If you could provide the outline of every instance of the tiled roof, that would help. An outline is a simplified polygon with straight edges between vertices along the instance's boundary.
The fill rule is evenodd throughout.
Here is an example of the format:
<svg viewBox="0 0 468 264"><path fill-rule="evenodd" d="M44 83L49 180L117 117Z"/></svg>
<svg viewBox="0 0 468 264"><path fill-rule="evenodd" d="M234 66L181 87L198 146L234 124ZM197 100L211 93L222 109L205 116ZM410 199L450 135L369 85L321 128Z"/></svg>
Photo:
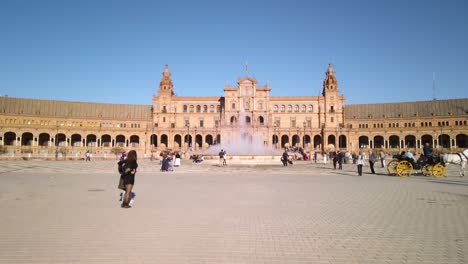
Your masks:
<svg viewBox="0 0 468 264"><path fill-rule="evenodd" d="M367 104L345 105L345 116L348 120L353 118L362 119L369 118L369 114L373 118L409 118L417 116L420 117L441 116L448 116L452 115L457 116L464 115L468 115L468 98L462 99L455 99L411 102L392 103L372 104Z"/></svg>
<svg viewBox="0 0 468 264"><path fill-rule="evenodd" d="M6 97L0 97L0 114L16 114L52 116L64 118L89 118L112 119L122 119L143 120L147 120L151 118L151 105L110 104L104 103L73 102L49 100L29 99Z"/></svg>

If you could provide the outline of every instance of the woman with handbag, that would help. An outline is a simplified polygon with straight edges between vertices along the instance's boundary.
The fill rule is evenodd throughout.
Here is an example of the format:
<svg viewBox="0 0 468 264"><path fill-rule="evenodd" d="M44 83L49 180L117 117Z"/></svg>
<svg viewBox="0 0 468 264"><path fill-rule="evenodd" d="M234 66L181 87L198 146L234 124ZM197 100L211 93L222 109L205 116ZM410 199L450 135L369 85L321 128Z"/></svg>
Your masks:
<svg viewBox="0 0 468 264"><path fill-rule="evenodd" d="M134 184L136 171L138 166L137 161L137 154L135 150L130 150L132 151L129 151L125 160L123 166L125 169L123 174L122 175L124 185L125 189L125 193L121 207L124 208L131 208L130 203L131 196L132 190Z"/></svg>

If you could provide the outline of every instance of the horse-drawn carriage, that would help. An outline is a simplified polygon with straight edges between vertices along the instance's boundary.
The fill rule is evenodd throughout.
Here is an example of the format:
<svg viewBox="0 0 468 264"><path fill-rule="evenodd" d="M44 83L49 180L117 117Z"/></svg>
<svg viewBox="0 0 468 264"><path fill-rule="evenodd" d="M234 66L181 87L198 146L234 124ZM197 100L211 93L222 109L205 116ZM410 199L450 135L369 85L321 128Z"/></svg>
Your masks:
<svg viewBox="0 0 468 264"><path fill-rule="evenodd" d="M445 164L442 159L438 156L428 157L422 156L416 161L413 159L408 158L403 155L398 154L393 156L393 160L388 163L387 167L387 171L392 175L396 175L400 177L408 177L412 175L415 170L420 170L424 176L433 176L439 178L445 176L446 171Z"/></svg>

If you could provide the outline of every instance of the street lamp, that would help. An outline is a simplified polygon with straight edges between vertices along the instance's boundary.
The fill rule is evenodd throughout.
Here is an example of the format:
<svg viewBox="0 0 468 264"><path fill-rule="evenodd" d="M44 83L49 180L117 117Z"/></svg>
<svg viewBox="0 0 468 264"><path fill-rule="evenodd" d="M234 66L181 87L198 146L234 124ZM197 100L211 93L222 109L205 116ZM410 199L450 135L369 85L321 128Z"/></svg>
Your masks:
<svg viewBox="0 0 468 264"><path fill-rule="evenodd" d="M188 152L189 146L189 132L190 124L188 121L185 126L187 127L187 133L186 138L187 150Z"/></svg>
<svg viewBox="0 0 468 264"><path fill-rule="evenodd" d="M58 131L59 127L57 124L56 128L55 143L55 160L58 160Z"/></svg>
<svg viewBox="0 0 468 264"><path fill-rule="evenodd" d="M197 144L196 140L197 136L197 126L195 126L194 129L195 133L194 142L195 147L194 145L194 149L196 152Z"/></svg>
<svg viewBox="0 0 468 264"><path fill-rule="evenodd" d="M276 149L277 147L277 140L276 131L277 125L278 124L274 123L274 133L273 140L273 144L275 147Z"/></svg>
<svg viewBox="0 0 468 264"><path fill-rule="evenodd" d="M218 144L218 123L216 120L215 127L215 145Z"/></svg>
<svg viewBox="0 0 468 264"><path fill-rule="evenodd" d="M303 125L304 130L303 137L303 149L305 149L305 147L306 141L305 143L306 134L305 136L306 130L306 123L304 120Z"/></svg>

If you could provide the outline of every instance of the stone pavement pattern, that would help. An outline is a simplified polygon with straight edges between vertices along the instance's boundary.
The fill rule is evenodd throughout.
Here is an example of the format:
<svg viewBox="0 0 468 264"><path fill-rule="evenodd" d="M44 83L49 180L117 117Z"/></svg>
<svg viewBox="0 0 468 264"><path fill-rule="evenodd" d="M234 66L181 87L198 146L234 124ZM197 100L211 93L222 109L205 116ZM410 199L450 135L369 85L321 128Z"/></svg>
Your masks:
<svg viewBox="0 0 468 264"><path fill-rule="evenodd" d="M457 177L457 171L449 170L449 177L441 180L419 176L403 179L387 176L379 167L377 175L366 174L358 178L354 165L347 165L342 172L309 163L298 163L293 166L269 165L248 166L232 165L221 167L210 164L184 164L174 172L160 173L158 162L141 161L134 190L137 194L133 209L119 208L116 161L95 161L86 163L82 161L28 161L0 162L0 210L0 263L289 263L468 263L468 179Z"/></svg>

